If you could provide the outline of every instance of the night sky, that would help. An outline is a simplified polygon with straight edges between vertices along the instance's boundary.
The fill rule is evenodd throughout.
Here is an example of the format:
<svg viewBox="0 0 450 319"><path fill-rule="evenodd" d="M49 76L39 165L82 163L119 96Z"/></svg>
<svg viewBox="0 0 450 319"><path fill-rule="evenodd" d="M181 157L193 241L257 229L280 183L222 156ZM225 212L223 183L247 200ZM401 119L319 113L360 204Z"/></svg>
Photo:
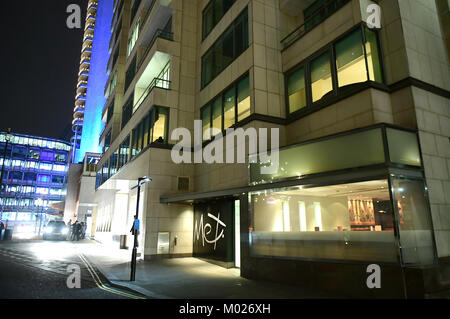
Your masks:
<svg viewBox="0 0 450 319"><path fill-rule="evenodd" d="M3 34L1 56L2 56L1 87L0 131L4 131L10 127L13 132L56 138L66 138L71 136L71 126L81 50L86 9L88 0L26 0L1 1L1 21ZM80 4L82 14L81 29L69 29L66 25L66 21L69 14L65 12L69 4Z"/></svg>

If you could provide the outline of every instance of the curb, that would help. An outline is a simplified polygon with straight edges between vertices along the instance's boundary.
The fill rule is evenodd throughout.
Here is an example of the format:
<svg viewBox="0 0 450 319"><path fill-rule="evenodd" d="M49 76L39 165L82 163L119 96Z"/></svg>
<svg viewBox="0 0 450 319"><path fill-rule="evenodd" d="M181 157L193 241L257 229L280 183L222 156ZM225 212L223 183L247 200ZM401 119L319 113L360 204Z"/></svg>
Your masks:
<svg viewBox="0 0 450 319"><path fill-rule="evenodd" d="M137 285L130 283L111 279L106 275L107 271L97 263L93 261L93 257L83 254L84 257L100 272L102 276L106 281L107 284L114 288L123 290L143 296L149 299L173 299L173 298L163 295L158 294L150 291Z"/></svg>

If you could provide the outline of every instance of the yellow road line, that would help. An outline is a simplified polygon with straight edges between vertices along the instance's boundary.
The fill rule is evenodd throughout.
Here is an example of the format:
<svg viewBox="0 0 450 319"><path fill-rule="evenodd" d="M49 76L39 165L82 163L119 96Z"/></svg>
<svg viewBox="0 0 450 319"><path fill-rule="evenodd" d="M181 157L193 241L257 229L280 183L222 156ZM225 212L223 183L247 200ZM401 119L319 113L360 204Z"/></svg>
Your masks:
<svg viewBox="0 0 450 319"><path fill-rule="evenodd" d="M105 286L96 272L91 265L84 256L80 253L79 256L80 258L86 266L94 281L98 288L108 292L126 297L134 299L146 299L146 298L132 294L124 292L111 288Z"/></svg>

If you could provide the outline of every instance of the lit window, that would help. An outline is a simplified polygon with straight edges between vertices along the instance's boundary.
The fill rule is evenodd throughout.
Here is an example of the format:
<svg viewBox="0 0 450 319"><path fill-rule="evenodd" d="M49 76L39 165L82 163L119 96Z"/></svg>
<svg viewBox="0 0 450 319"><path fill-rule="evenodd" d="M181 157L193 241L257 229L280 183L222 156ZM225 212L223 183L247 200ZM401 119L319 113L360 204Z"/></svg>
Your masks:
<svg viewBox="0 0 450 319"><path fill-rule="evenodd" d="M158 108L156 118L156 120L153 127L153 142L160 143L164 143L167 141L166 130L168 123L168 109L162 108Z"/></svg>
<svg viewBox="0 0 450 319"><path fill-rule="evenodd" d="M238 87L238 121L240 121L244 119L249 116L250 116L250 89L249 76L247 75L244 79L239 82Z"/></svg>
<svg viewBox="0 0 450 319"><path fill-rule="evenodd" d="M306 99L305 76L305 72L303 67L291 74L288 78L288 84L289 106L289 112L292 113L301 109L306 106Z"/></svg>
<svg viewBox="0 0 450 319"><path fill-rule="evenodd" d="M203 141L206 141L210 139L211 137L211 109L210 105L209 105L202 110L202 116L203 130L202 128L203 136Z"/></svg>
<svg viewBox="0 0 450 319"><path fill-rule="evenodd" d="M212 114L212 128L222 131L222 97L220 96L213 102L212 107L213 107Z"/></svg>
<svg viewBox="0 0 450 319"><path fill-rule="evenodd" d="M49 189L47 188L38 187L37 189L36 187L36 193L42 195L48 195L49 193Z"/></svg>
<svg viewBox="0 0 450 319"><path fill-rule="evenodd" d="M336 52L336 60L338 79L339 86L342 87L348 85L367 81L366 63L363 50L361 29L358 29L336 44L335 48Z"/></svg>
<svg viewBox="0 0 450 319"><path fill-rule="evenodd" d="M382 83L383 82L382 71L380 60L379 47L378 48L377 34L373 31L365 27L366 43L366 50L369 72L369 76L370 80Z"/></svg>
<svg viewBox="0 0 450 319"><path fill-rule="evenodd" d="M225 91L224 98L224 129L226 129L230 127L235 124L235 109L236 99L235 88L233 85L233 87L226 92Z"/></svg>
<svg viewBox="0 0 450 319"><path fill-rule="evenodd" d="M333 90L330 61L330 56L329 51L321 56L315 59L311 64L311 79L312 97L312 101L315 102L323 98L325 95Z"/></svg>
<svg viewBox="0 0 450 319"><path fill-rule="evenodd" d="M133 50L134 47L139 37L139 31L140 23L140 19L138 19L133 29L133 32L129 40L128 45L127 52L127 56L129 56Z"/></svg>
<svg viewBox="0 0 450 319"><path fill-rule="evenodd" d="M39 168L41 170L45 170L49 171L52 170L52 164L42 163L40 163Z"/></svg>
<svg viewBox="0 0 450 319"><path fill-rule="evenodd" d="M59 172L64 172L66 171L66 167L62 165L54 165L53 170Z"/></svg>

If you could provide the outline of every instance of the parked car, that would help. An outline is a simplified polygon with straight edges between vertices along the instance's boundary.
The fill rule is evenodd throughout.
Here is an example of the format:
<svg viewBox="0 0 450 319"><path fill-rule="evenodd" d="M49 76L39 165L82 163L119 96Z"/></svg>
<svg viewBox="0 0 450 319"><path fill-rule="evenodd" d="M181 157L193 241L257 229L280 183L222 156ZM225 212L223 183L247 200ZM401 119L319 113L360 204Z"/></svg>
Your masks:
<svg viewBox="0 0 450 319"><path fill-rule="evenodd" d="M44 230L43 240L55 239L62 240L66 240L69 232L69 230L65 223L62 221L50 221L47 225Z"/></svg>

